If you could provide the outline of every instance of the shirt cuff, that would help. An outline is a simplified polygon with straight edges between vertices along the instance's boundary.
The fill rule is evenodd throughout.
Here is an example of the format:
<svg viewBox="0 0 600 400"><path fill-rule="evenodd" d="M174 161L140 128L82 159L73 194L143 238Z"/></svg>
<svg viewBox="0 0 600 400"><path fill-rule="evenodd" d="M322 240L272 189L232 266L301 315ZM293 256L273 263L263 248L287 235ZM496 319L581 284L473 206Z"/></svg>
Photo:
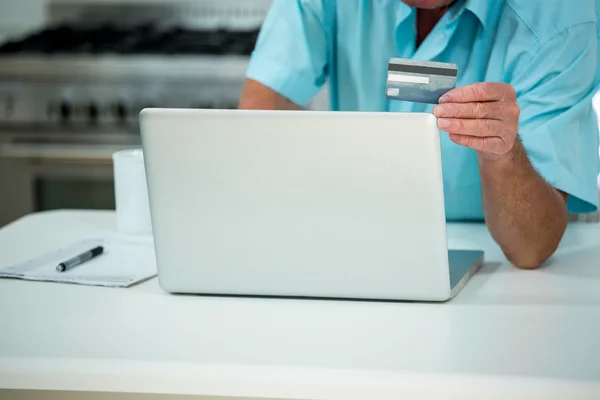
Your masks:
<svg viewBox="0 0 600 400"><path fill-rule="evenodd" d="M593 163L585 163L584 167L576 168L572 165L565 164L560 162L555 150L548 154L548 149L555 149L556 145L552 143L547 143L546 151L541 151L540 147L541 143L544 139L548 140L548 136L544 138L522 137L523 144L534 168L549 184L558 190L565 192L569 195L567 206L569 212L574 213L588 213L596 211L598 206L599 196L597 182L597 169L590 170L591 165L596 165Z"/></svg>
<svg viewBox="0 0 600 400"><path fill-rule="evenodd" d="M321 88L315 84L314 79L301 71L292 69L288 66L272 60L264 58L254 53L250 60L246 76L250 79L257 81L273 90L301 107L305 107Z"/></svg>

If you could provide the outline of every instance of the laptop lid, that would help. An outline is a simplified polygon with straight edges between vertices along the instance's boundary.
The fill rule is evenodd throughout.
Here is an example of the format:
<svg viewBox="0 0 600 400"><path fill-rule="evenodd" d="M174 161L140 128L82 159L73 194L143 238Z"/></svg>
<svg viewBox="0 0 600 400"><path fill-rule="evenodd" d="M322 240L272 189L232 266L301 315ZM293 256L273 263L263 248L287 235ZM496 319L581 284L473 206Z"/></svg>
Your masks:
<svg viewBox="0 0 600 400"><path fill-rule="evenodd" d="M435 118L430 114L374 113L145 109L140 116L160 285L167 291L188 293L422 300L446 300L450 295L439 134Z"/></svg>

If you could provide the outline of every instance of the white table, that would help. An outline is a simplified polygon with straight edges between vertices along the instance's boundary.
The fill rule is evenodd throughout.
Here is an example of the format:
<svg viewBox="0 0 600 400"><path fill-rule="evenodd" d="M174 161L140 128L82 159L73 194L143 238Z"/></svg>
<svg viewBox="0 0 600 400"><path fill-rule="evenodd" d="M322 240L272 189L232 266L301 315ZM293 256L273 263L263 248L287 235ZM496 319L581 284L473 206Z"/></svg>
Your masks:
<svg viewBox="0 0 600 400"><path fill-rule="evenodd" d="M277 299L223 298L167 295L160 289L155 279L128 290L0 279L0 389L76 391L70 395L99 392L194 395L292 399L422 399L439 398L509 399L600 398L600 225L571 224L556 256L546 267L536 271L522 271L508 265L482 224L454 224L449 226L450 246L456 248L483 248L489 261L453 301L442 304L396 303ZM63 211L30 215L0 230L0 266L16 263L84 237L95 236L114 228L113 212ZM19 391L0 391L0 398L19 398ZM62 391L59 398L72 398ZM31 396L48 392L27 392Z"/></svg>

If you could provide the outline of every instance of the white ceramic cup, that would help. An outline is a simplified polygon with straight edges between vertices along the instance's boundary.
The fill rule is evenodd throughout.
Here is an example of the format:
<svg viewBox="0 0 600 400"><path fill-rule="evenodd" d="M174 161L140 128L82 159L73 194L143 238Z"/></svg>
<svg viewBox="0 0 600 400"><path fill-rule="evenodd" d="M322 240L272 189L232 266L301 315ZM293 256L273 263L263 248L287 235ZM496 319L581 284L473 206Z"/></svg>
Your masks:
<svg viewBox="0 0 600 400"><path fill-rule="evenodd" d="M144 163L143 151L140 149L134 149L115 152L113 156L116 209L117 219L117 228L119 232L127 234L146 235L152 235L152 230L148 195Z"/></svg>

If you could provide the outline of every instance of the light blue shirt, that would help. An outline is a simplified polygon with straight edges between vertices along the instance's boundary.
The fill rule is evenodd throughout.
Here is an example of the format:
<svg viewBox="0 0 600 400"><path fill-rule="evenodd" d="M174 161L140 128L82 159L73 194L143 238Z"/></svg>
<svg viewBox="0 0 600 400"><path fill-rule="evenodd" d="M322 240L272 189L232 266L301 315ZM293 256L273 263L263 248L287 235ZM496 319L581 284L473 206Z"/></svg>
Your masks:
<svg viewBox="0 0 600 400"><path fill-rule="evenodd" d="M247 76L266 85L301 106L306 106L328 78L330 86L330 101L333 110L360 111L431 112L433 105L388 100L385 95L388 62L390 57L408 58L455 63L459 68L457 87L484 81L511 83L516 90L521 111L519 134L533 165L550 184L570 195L568 206L571 212L590 212L595 210L598 202L598 127L590 99L599 86L598 15L600 0L458 0L448 11L422 44L416 49L416 10L397 0L275 0L264 24L250 62ZM483 218L481 187L476 152L453 143L444 133L441 140L446 215L448 220L479 220Z"/></svg>

